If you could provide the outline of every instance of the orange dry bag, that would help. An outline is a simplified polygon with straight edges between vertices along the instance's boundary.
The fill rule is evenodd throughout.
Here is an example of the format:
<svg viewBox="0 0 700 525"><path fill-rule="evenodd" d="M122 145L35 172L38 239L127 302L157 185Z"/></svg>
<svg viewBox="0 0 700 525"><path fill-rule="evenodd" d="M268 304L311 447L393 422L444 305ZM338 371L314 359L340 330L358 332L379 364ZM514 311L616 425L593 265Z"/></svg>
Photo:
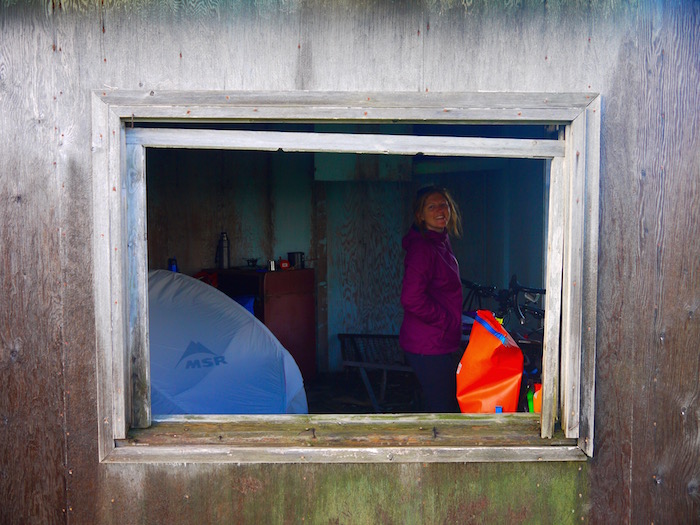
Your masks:
<svg viewBox="0 0 700 525"><path fill-rule="evenodd" d="M457 369L457 398L462 413L495 413L500 406L502 412L515 412L517 408L523 371L523 353L510 335L496 319L491 311L479 310L472 328L467 347Z"/></svg>

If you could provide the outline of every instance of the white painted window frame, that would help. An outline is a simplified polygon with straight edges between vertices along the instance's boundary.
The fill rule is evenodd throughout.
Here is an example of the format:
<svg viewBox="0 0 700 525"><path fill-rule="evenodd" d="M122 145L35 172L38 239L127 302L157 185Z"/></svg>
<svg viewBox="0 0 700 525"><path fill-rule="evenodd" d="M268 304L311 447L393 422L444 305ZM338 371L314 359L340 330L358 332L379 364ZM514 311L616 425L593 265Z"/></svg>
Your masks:
<svg viewBox="0 0 700 525"><path fill-rule="evenodd" d="M571 93L463 93L163 92L95 91L92 98L93 246L100 459L108 462L173 461L186 455L192 461L276 462L501 461L579 460L593 454L593 410L594 406L600 135L600 95ZM551 159L548 229L542 412L540 422L541 438L551 438L559 421L566 437L575 439L576 446L509 447L368 447L331 449L256 448L254 455L246 447L150 447L122 446L130 428L146 428L151 426L147 296L145 150L149 147L303 151ZM564 140L505 139L458 137L430 137L357 134L139 128L130 127L135 120L157 122L297 122L340 123L425 122L451 124L556 124L565 127ZM266 416L262 421L287 421L290 425L328 418L311 416ZM220 421L221 417L189 416L182 421ZM226 423L249 420L252 416L225 416ZM457 424L468 415L438 416ZM358 416L337 416L357 423ZM432 416L421 416L424 425Z"/></svg>

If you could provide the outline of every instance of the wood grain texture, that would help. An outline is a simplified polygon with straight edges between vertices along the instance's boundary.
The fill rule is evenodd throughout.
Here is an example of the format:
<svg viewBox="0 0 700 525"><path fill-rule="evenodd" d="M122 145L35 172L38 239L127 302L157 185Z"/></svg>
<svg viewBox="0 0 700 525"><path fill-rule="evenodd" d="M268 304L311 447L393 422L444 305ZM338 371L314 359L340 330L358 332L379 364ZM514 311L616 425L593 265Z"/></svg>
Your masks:
<svg viewBox="0 0 700 525"><path fill-rule="evenodd" d="M474 137L428 136L358 133L315 133L232 130L192 130L136 128L127 132L127 143L160 148L188 148L195 149L316 152L371 154L426 155L446 157L462 156L481 157L545 158L563 155L564 143L556 140L482 138Z"/></svg>
<svg viewBox="0 0 700 525"><path fill-rule="evenodd" d="M557 350L560 346L561 330L562 288L564 229L566 210L566 195L568 187L567 172L564 165L564 159L555 159L551 164L549 198L548 233L546 253L547 258L546 265L547 270L545 288L547 292L545 298L545 309L547 313L545 319L543 337L543 406L541 420L542 424L541 433L542 437L552 437L555 423L560 417L557 410L560 380L559 374L561 355ZM545 404L544 399L548 400Z"/></svg>
<svg viewBox="0 0 700 525"><path fill-rule="evenodd" d="M401 248L401 239L407 227L406 215L412 197L405 183L336 182L326 184L327 225L329 358L331 368L337 368L340 361L340 347L335 334L344 332L397 334L402 316L399 299L403 267L403 252Z"/></svg>
<svg viewBox="0 0 700 525"><path fill-rule="evenodd" d="M700 333L700 321L696 314L700 301L700 245L683 240L700 237L700 110L700 71L697 66L700 53L700 6L692 2L679 9L657 9L641 19L640 60L645 67L640 84L645 95L639 106L640 118L637 134L639 152L633 176L634 197L629 203L637 208L633 217L636 285L630 292L631 312L648 322L636 332L633 384L648 394L636 397L632 406L634 421L634 447L632 453L632 521L691 523L700 521L700 357L697 344Z"/></svg>
<svg viewBox="0 0 700 525"><path fill-rule="evenodd" d="M584 222L586 173L586 112L582 112L567 128L566 154L566 187L564 213L565 241L563 247L561 346L561 363L563 372L560 377L561 423L567 437L579 437L580 382L581 374L581 340L583 273Z"/></svg>
<svg viewBox="0 0 700 525"><path fill-rule="evenodd" d="M473 447L481 445L499 447L513 446L544 447L573 446L575 440L565 438L559 430L551 440L542 440L539 435L539 417L531 414L508 414L501 416L486 414L444 417L437 421L430 415L411 415L394 414L380 417L348 415L273 416L264 418L245 416L220 416L204 420L196 417L164 417L148 429L132 431L127 439L118 444L125 447L193 445L198 446L225 445L229 447L251 447L282 448L289 446L352 448L352 449L403 446L413 447L466 446Z"/></svg>
<svg viewBox="0 0 700 525"><path fill-rule="evenodd" d="M31 10L18 6L11 12L11 19L19 23L8 23L4 13L0 17L0 137L2 148L0 155L0 443L0 523L58 523L64 519L66 476L65 398L71 395L65 374L69 351L65 335L64 298L66 283L64 276L64 247L71 242L61 199L65 177L61 144L63 130L58 131L60 117L52 100L59 87L57 78L38 73L53 70L58 59L51 48L54 29L47 19L32 17ZM27 28L32 32L32 38L24 38Z"/></svg>
<svg viewBox="0 0 700 525"><path fill-rule="evenodd" d="M137 145L126 147L126 192L128 196L127 223L128 276L127 280L128 298L129 331L127 344L129 349L128 356L129 365L127 377L130 385L131 413L131 426L137 428L147 428L151 423L151 398L148 297L147 223L146 158L145 148Z"/></svg>
<svg viewBox="0 0 700 525"><path fill-rule="evenodd" d="M633 273L634 255L630 247L635 243L635 229L632 225L635 207L631 202L631 192L635 185L628 174L636 163L636 118L631 118L627 93L638 93L638 86L631 85L629 79L642 75L636 56L636 47L629 42L621 51L619 58L619 71L608 79L611 93L620 93L617 97L604 97L601 137L601 208L597 329L595 428L595 467L591 472L591 498L599 504L592 509L591 521L595 523L617 522L630 523L631 504L631 472L633 433L633 419L630 408L634 398L639 395L638 389L633 387L636 349L636 332L646 322L630 320L646 319L646 314L639 317L633 306L634 300L628 295L639 282Z"/></svg>
<svg viewBox="0 0 700 525"><path fill-rule="evenodd" d="M587 115L586 168L585 211L584 219L585 229L583 257L582 324L581 387L580 421L578 446L589 456L593 455L594 443L596 337L597 333L596 316L598 309L597 299L598 287L598 267L600 207L600 133L602 100L598 96L586 110Z"/></svg>
<svg viewBox="0 0 700 525"><path fill-rule="evenodd" d="M111 420L115 438L123 438L131 423L131 404L130 357L122 349L127 348L128 336L128 301L124 299L124 291L128 289L128 272L127 243L128 227L126 210L127 206L126 170L122 163L122 156L125 149L123 127L114 113L109 113L106 133L109 137L108 155L109 169L106 179L108 189L106 205L109 209L108 236L109 240L109 279L99 279L109 283L109 301L115 303L110 309L110 316L108 328L100 326L101 330L107 329L111 337L110 345L107 352L111 361L109 368L104 371L104 377L110 379L114 387L111 393L113 405Z"/></svg>
<svg viewBox="0 0 700 525"><path fill-rule="evenodd" d="M596 467L592 476L593 499L602 503L592 517L595 521L694 523L699 519L697 413L699 372L697 347L698 327L695 312L698 302L697 243L689 241L698 236L698 90L697 69L698 39L698 7L686 4L682 7L659 7L638 13L639 45L625 48L626 64L611 80L620 96L604 102L601 193L602 201L598 302L598 361L596 369ZM609 126L627 113L633 112L628 128L618 136ZM635 104L624 104L628 92L639 94ZM605 493L605 485L619 487L614 493Z"/></svg>
<svg viewBox="0 0 700 525"><path fill-rule="evenodd" d="M586 478L590 466L580 462L556 463L443 464L439 463L396 465L339 464L323 468L316 465L237 465L229 463L201 464L195 471L185 462L177 464L120 464L103 466L105 481L113 487L114 497L100 502L95 515L100 523L115 524L121 519L129 523L148 522L219 522L228 518L246 523L283 523L287 521L322 523L329 521L352 524L372 523L415 524L434 521L438 523L494 523L504 514L517 522L535 521L548 513L556 494L564 494L555 507L565 523L577 523L588 514L579 502L587 495ZM532 483L523 484L522 479L531 479ZM509 495L520 485L516 496Z"/></svg>
<svg viewBox="0 0 700 525"><path fill-rule="evenodd" d="M402 442L395 446L365 447L323 447L294 446L287 444L282 447L259 447L218 445L158 446L118 448L105 460L105 464L116 463L139 463L150 464L178 462L255 464L295 463L300 464L318 463L328 465L359 463L363 464L392 463L471 463L562 462L585 461L585 456L576 445L555 447L547 446L485 446L481 444L474 446L461 445L450 447L408 446Z"/></svg>

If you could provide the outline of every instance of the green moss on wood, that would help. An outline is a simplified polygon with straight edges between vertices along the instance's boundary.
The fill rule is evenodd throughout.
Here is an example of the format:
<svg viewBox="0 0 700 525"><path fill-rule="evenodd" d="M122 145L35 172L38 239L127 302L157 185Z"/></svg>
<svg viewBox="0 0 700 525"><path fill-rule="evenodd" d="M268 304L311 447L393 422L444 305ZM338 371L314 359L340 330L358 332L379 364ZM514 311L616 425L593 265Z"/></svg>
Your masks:
<svg viewBox="0 0 700 525"><path fill-rule="evenodd" d="M114 502L107 499L101 503L102 513L100 523L130 523L340 523L349 525L375 523L389 524L546 523L580 523L588 517L587 463L426 464L336 465L252 465L242 466L227 464L117 465L105 467L104 480L118 497Z"/></svg>

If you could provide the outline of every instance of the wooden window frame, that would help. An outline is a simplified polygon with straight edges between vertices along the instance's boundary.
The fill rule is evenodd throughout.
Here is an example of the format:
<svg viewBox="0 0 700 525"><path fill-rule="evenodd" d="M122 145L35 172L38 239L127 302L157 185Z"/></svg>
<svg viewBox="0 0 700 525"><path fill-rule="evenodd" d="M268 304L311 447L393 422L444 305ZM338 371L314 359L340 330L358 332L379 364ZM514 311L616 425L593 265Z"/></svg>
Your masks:
<svg viewBox="0 0 700 525"><path fill-rule="evenodd" d="M95 91L92 96L93 246L100 460L105 462L184 461L255 463L260 462L387 462L556 461L582 460L593 454L600 136L600 95L582 93L499 93L169 92ZM453 414L385 415L177 416L151 421L148 338L146 232L145 150L149 147L304 151L550 159L549 221L547 231L546 311L543 374L543 408L540 416L532 414L474 415ZM254 122L505 124L555 124L565 129L561 140L501 139L474 137L429 137L326 133L306 133L200 129L133 128L133 122Z"/></svg>

